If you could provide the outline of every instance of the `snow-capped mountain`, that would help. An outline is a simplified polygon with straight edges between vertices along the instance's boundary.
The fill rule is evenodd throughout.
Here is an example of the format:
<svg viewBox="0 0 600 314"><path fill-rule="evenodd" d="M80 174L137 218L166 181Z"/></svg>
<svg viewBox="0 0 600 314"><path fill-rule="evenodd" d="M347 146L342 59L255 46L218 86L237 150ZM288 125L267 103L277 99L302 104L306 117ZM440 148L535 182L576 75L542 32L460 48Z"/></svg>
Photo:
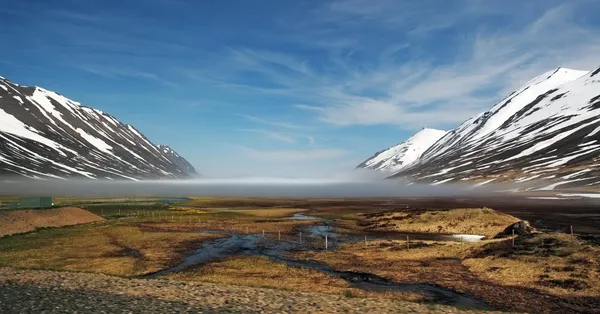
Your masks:
<svg viewBox="0 0 600 314"><path fill-rule="evenodd" d="M419 159L420 156L432 145L447 133L447 131L425 128L423 129L405 141L395 146L378 152L373 156L356 167L359 168L365 168L390 172L397 172Z"/></svg>
<svg viewBox="0 0 600 314"><path fill-rule="evenodd" d="M454 182L477 182L483 184L490 182L512 182L530 184L546 189L588 186L598 186L600 181L600 68L589 72L559 68L538 76L511 94L487 111L471 118L441 138L424 152L418 160L391 177L396 178L406 178L412 181L438 184Z"/></svg>
<svg viewBox="0 0 600 314"><path fill-rule="evenodd" d="M186 161L168 147L154 145L131 125L124 124L113 117L98 110L81 105L54 92L38 87L30 87L20 86L0 76L0 175L18 175L33 178L45 179L52 178L56 179L75 178L130 180L177 178L185 178L195 174L194 168Z"/></svg>
<svg viewBox="0 0 600 314"><path fill-rule="evenodd" d="M173 150L169 146L160 144L162 145L158 145L158 149L174 164L191 176L197 175L195 168L185 159L179 155Z"/></svg>

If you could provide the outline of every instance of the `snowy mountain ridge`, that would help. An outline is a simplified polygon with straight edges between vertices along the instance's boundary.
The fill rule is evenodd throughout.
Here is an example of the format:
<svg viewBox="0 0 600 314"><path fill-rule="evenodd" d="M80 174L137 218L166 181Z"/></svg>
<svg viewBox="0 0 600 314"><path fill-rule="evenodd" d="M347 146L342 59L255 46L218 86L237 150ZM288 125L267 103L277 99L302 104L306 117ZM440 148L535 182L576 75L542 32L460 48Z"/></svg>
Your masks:
<svg viewBox="0 0 600 314"><path fill-rule="evenodd" d="M448 132L445 131L427 128L423 128L423 129L405 141L392 147L378 152L373 156L356 167L359 168L364 168L389 172L397 172L419 159L420 155L438 140Z"/></svg>
<svg viewBox="0 0 600 314"><path fill-rule="evenodd" d="M122 123L112 116L96 109L84 106L57 93L38 87L21 86L4 78L0 78L0 175L16 175L40 179L50 178L61 179L77 177L93 179L123 179L132 180L174 178L184 178L195 175L195 170L190 164L170 149L165 153L132 126Z"/></svg>
<svg viewBox="0 0 600 314"><path fill-rule="evenodd" d="M417 160L389 178L402 178L414 182L437 184L464 182L476 182L480 185L492 182L505 182L531 184L543 189L550 189L587 186L591 188L600 184L600 99L600 68L593 71L582 71L559 68L538 76L499 102L490 109L467 120L455 129L447 133L427 149Z"/></svg>

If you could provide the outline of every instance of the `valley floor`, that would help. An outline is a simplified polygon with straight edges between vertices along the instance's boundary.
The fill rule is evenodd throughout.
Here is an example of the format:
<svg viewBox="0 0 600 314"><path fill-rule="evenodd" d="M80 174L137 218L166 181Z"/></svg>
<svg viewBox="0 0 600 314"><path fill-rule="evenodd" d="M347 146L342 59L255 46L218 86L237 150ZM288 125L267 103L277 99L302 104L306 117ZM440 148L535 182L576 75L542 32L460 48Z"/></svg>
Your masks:
<svg viewBox="0 0 600 314"><path fill-rule="evenodd" d="M507 199L310 199L224 198L194 198L184 203L167 205L119 203L102 203L82 207L104 219L99 223L59 228L48 228L0 238L0 313L57 312L140 312L321 313L353 312L396 313L456 312L487 309L538 313L567 312L599 313L600 304L600 251L597 225L587 215L598 214L597 209L584 201L564 203ZM509 238L464 243L452 238L451 234L479 234L491 237L521 219L527 219L544 232ZM575 225L575 235L566 234L565 226ZM329 235L329 249L325 249L324 235ZM388 284L404 288L393 291Z"/></svg>
<svg viewBox="0 0 600 314"><path fill-rule="evenodd" d="M186 282L152 279L128 279L98 274L32 270L17 270L9 268L0 268L0 313L64 313L68 312L95 313L261 313L428 313L452 313L463 312L456 308L436 305L429 305L403 301L362 298L350 298L338 295L287 291L207 283Z"/></svg>

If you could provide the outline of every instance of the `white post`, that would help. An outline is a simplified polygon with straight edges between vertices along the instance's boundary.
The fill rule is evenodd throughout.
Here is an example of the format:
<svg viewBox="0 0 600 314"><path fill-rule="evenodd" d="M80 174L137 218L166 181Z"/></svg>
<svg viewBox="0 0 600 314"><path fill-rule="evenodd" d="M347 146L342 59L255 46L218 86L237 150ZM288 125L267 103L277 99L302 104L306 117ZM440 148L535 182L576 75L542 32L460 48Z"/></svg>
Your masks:
<svg viewBox="0 0 600 314"><path fill-rule="evenodd" d="M513 227L512 232L512 247L516 246L515 245L515 232Z"/></svg>
<svg viewBox="0 0 600 314"><path fill-rule="evenodd" d="M365 248L367 248L367 237L365 234L364 240Z"/></svg>
<svg viewBox="0 0 600 314"><path fill-rule="evenodd" d="M571 235L572 240L574 240L574 236L573 227L574 226L570 225L570 229Z"/></svg>
<svg viewBox="0 0 600 314"><path fill-rule="evenodd" d="M327 251L328 247L328 238L329 237L325 236L325 248Z"/></svg>

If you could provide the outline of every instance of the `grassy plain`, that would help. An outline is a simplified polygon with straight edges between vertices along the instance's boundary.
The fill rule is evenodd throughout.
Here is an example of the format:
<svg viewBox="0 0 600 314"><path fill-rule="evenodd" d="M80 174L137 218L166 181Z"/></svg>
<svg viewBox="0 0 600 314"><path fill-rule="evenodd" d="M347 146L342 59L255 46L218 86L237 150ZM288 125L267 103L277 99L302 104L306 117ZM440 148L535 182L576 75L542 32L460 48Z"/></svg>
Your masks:
<svg viewBox="0 0 600 314"><path fill-rule="evenodd" d="M391 231L398 232L465 233L492 236L520 219L484 208L445 208L438 204L433 208L411 206L402 201L362 199L320 199L208 198L193 198L190 202L158 207L118 205L100 205L87 207L90 211L109 220L103 224L51 229L0 239L0 266L97 272L126 276L142 275L176 264L187 253L198 247L201 243L219 235L198 233L197 230L209 230L275 234L278 230L284 233L316 222L291 220L286 217L299 212L330 219L337 219L333 224L346 227L345 232ZM592 312L600 306L600 249L598 243L582 235L573 237L564 234L544 232L516 238L514 248L511 239L496 239L473 243L427 241L411 241L408 247L405 241L373 241L341 245L336 250L296 253L293 257L325 262L335 269L371 273L399 282L414 282L434 284L471 295L501 309L530 312ZM353 289L346 281L312 270L288 266L263 257L249 256L235 256L168 275L168 279L187 281L203 281L301 291L314 291L351 296L388 297L422 301L422 296L410 294L381 294Z"/></svg>

